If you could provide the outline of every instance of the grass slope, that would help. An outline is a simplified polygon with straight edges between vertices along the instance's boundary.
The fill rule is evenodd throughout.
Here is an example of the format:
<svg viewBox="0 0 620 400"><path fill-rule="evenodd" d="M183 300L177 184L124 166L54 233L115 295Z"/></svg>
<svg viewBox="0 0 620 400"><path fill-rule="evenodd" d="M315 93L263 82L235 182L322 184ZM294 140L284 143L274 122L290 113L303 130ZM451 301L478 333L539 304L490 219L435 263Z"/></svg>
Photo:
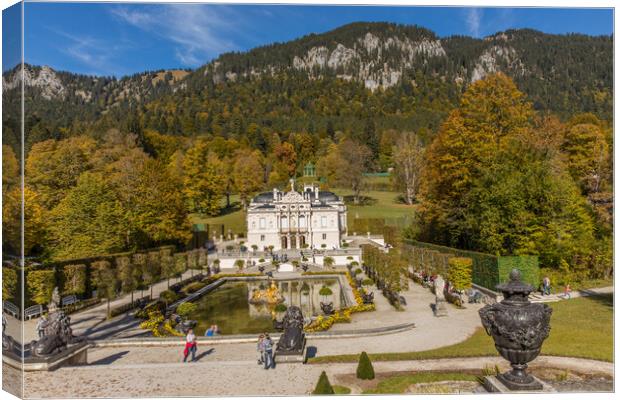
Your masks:
<svg viewBox="0 0 620 400"><path fill-rule="evenodd" d="M404 393L411 385L421 383L427 383L447 381L476 381L477 379L475 375L463 373L435 372L421 372L413 374L389 377L380 381L374 389L363 390L363 394L397 394Z"/></svg>
<svg viewBox="0 0 620 400"><path fill-rule="evenodd" d="M374 218L401 219L405 217L411 217L416 207L404 204L399 201L399 194L395 192L385 191L373 191L363 192L364 200L364 204L358 205L354 205L351 198L353 193L348 190L344 190L334 189L333 191L340 196L344 196L348 206L348 222L349 226L353 226L352 221L356 218ZM214 217L210 217L197 214L193 214L190 216L192 223L197 224L201 223L206 224L224 224L226 232L230 229L234 233L246 233L246 213L238 206L238 196L231 196L232 208L224 211L221 215ZM409 222L404 219L403 223Z"/></svg>
<svg viewBox="0 0 620 400"><path fill-rule="evenodd" d="M542 354L547 355L578 357L613 362L613 295L602 295L600 296L585 297L549 304L553 308L550 337L543 343ZM425 359L488 356L498 355L491 338L480 328L471 337L460 343L453 345L431 350L416 352L368 354L371 360L376 361L415 360ZM339 355L318 357L308 361L312 363L345 362L357 362L358 354Z"/></svg>

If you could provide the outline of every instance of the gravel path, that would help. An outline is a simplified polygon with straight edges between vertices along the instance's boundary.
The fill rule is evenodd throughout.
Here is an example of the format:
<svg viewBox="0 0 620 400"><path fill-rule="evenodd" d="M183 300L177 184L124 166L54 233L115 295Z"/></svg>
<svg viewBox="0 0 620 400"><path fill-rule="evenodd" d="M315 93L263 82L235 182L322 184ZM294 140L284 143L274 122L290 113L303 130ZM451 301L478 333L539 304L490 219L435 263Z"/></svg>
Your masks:
<svg viewBox="0 0 620 400"><path fill-rule="evenodd" d="M88 397L153 397L247 395L306 395L312 391L321 372L325 369L333 384L338 384L338 377L355 373L356 363L323 365L281 364L274 370L267 371L259 367L255 361L203 361L196 363L156 363L136 364L115 362L110 365L65 368L52 372L26 373L26 397L60 397L65 398ZM379 374L393 372L435 370L468 370L497 365L503 369L509 368L507 362L498 357L480 357L476 358L387 362L374 362L375 371ZM613 375L613 364L609 363L571 358L542 356L530 365L534 368L548 368L569 369L580 373Z"/></svg>

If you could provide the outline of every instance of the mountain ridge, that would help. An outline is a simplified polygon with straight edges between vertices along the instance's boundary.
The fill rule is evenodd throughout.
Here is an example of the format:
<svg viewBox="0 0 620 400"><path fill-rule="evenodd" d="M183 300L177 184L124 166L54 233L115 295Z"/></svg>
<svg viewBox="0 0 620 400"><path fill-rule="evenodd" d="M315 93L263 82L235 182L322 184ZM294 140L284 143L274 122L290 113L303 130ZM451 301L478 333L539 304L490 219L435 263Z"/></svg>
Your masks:
<svg viewBox="0 0 620 400"><path fill-rule="evenodd" d="M55 135L51 131L89 124L112 126L125 119L128 113L137 112L142 116L144 127L172 134L195 134L218 131L223 124L225 132L252 123L276 127L284 132L297 129L312 120L322 124L330 123L340 129L370 117L391 120L378 126L383 129L435 129L447 111L454 106L467 86L491 73L502 72L514 80L520 90L526 93L537 109L567 117L578 112L592 112L605 119L611 119L613 107L613 36L591 36L580 34L549 34L530 29L513 29L495 33L481 39L458 35L441 38L428 29L413 25L357 22L324 33L307 35L287 42L273 43L242 52L225 53L196 69L147 71L120 78L91 76L56 70L45 66L27 66L26 107L33 113L32 126L44 121L48 132L36 133L32 141ZM15 77L8 70L3 76L3 97L9 99L19 96ZM248 110L243 122L229 120L230 111L237 108ZM287 114L296 109L302 116L296 120L279 115L273 120L276 110ZM323 109L316 108L317 101L309 93L323 98ZM337 106L336 115L347 115L347 119L337 120L330 110ZM341 99L331 99L336 92Z"/></svg>

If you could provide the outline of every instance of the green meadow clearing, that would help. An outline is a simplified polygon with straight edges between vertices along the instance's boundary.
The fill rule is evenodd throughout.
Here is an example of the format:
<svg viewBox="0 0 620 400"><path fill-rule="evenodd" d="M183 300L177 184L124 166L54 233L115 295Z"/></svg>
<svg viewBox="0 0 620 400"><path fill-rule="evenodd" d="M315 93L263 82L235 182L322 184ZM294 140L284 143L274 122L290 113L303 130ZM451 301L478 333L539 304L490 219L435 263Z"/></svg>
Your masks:
<svg viewBox="0 0 620 400"><path fill-rule="evenodd" d="M416 206L411 206L403 203L399 198L399 193L388 191L368 191L362 192L362 200L360 205L353 204L352 191L344 189L332 189L336 194L344 197L348 207L348 223L349 227L354 226L353 222L356 218L363 219L374 218L385 219L390 223L395 223L402 227L410 222ZM224 224L226 231L230 230L235 233L246 233L245 211L241 209L238 196L231 196L231 207L228 209L224 208L225 204L224 199L222 202L223 211L219 216L211 217L202 216L198 214L191 214L191 220L193 224Z"/></svg>

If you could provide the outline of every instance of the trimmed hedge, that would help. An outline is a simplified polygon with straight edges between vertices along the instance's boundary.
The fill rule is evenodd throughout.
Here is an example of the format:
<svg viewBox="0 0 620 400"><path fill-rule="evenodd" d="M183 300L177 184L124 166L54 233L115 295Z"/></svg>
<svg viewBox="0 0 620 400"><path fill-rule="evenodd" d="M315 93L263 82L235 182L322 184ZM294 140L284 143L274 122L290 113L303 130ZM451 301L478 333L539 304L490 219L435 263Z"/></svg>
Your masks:
<svg viewBox="0 0 620 400"><path fill-rule="evenodd" d="M207 285L205 282L197 281L188 284L180 290L187 295L193 293L201 289Z"/></svg>
<svg viewBox="0 0 620 400"><path fill-rule="evenodd" d="M408 252L411 264L417 270L446 275L448 268L448 258L453 257L464 257L472 259L472 281L476 284L495 291L498 284L508 281L510 272L513 268L520 269L523 281L533 285L536 289L539 285L539 265L537 256L500 256L464 250L406 239L402 242Z"/></svg>

